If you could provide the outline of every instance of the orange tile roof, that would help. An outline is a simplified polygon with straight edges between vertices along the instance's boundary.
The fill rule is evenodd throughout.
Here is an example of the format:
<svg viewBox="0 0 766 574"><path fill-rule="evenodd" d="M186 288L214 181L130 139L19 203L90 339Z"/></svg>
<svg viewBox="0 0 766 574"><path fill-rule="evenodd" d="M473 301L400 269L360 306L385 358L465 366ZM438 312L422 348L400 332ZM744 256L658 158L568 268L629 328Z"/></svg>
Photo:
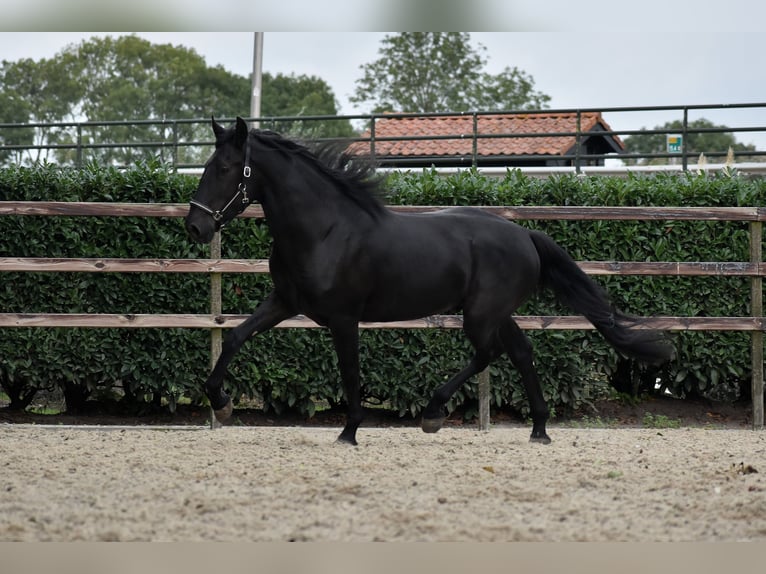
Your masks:
<svg viewBox="0 0 766 574"><path fill-rule="evenodd" d="M375 126L375 153L379 156L443 156L470 155L473 151L473 115L458 116L388 117L377 118ZM543 134L576 132L577 126L577 113L539 113L490 114L477 116L477 134L482 135L525 133L540 133L541 137L506 137L478 139L477 152L479 156L544 155L564 155L576 144L575 136L549 136ZM606 131L612 130L598 112L581 112L581 131L587 132L597 127ZM399 141L377 141L377 138L408 137L413 136L446 138ZM359 152L368 150L368 142L360 142L352 148ZM620 149L624 149L624 145L617 136L603 136L611 138ZM362 137L369 137L371 132L367 131Z"/></svg>

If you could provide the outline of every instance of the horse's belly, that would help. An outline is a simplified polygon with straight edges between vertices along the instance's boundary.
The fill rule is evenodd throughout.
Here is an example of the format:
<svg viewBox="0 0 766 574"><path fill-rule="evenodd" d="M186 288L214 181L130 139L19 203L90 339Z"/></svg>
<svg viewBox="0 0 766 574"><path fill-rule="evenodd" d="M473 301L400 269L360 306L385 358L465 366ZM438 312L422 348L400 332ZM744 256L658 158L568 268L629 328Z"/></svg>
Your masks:
<svg viewBox="0 0 766 574"><path fill-rule="evenodd" d="M464 284L456 282L443 282L438 284L408 281L403 284L393 285L378 285L365 303L362 315L362 321L372 321L381 322L411 320L437 314L456 311L460 308L464 295Z"/></svg>

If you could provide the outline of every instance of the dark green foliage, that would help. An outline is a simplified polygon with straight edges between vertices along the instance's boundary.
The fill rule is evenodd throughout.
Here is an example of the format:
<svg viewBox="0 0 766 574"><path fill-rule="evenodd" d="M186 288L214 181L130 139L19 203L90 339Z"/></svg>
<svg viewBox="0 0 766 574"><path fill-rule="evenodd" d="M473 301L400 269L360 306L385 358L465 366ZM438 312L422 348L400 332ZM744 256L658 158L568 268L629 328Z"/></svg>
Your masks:
<svg viewBox="0 0 766 574"><path fill-rule="evenodd" d="M58 329L0 329L0 380L4 388L24 389L26 398L36 389L62 388L70 411L79 409L86 398L110 397L116 389L126 402L139 404L161 395L172 409L183 394L199 400L198 381L205 376L208 363L209 338L206 332L178 330ZM196 275L36 273L3 273L0 288L0 307L3 311L53 313L118 313L207 312L208 278ZM206 251L183 240L183 228L180 220L155 218L5 217L0 218L0 256L167 258L204 257ZM155 164L143 164L127 172L91 166L81 171L63 170L50 165L31 168L12 167L0 171L0 200L176 202L188 200L195 187L194 179L169 173Z"/></svg>
<svg viewBox="0 0 766 574"><path fill-rule="evenodd" d="M203 401L201 387L209 368L209 333L201 330L163 329L23 329L0 329L0 381L14 408L26 408L37 390L61 389L71 410L82 408L86 399L119 398L120 406L133 412L160 402L172 410L182 396L196 403ZM676 396L703 396L730 402L749 392L749 334L681 332L675 338L679 356L671 363L651 372L618 357L595 332L529 331L536 353L536 363L552 410L563 413L602 393L611 379L622 392L653 392L656 379ZM431 171L390 175L387 181L388 203L430 205L567 205L762 206L766 197L766 183L737 176L658 175L650 177L606 178L553 177L545 180L527 177L515 170L496 180L469 170L444 178ZM161 313L204 313L209 311L209 278L195 274L2 273L0 307L4 312ZM94 218L7 216L0 218L0 257L73 257L186 258L207 257L207 249L188 242L179 218ZM548 232L578 260L650 261L746 261L749 257L747 224L718 222L582 221L529 221L520 223ZM337 405L343 401L329 334L319 329L277 329L248 341L234 361L225 383L235 397L260 400L266 409L279 413L291 410L311 415L319 404ZM460 332L443 330L378 330L361 332L362 386L367 402L417 416L436 387L464 366L472 350ZM123 171L92 166L77 171L48 166L0 169L0 200L114 201L119 202L187 202L195 188L197 179L172 173L151 162ZM743 278L598 276L620 307L633 314L733 316L748 315L749 281ZM270 238L265 223L242 219L233 221L224 234L223 255L230 258L267 258ZM224 313L248 314L271 289L268 275L224 275L223 300ZM526 398L511 363L503 358L491 366L493 406L506 405L526 414ZM567 314L546 294L526 304L518 314ZM472 412L476 403L475 386L467 385L447 406Z"/></svg>

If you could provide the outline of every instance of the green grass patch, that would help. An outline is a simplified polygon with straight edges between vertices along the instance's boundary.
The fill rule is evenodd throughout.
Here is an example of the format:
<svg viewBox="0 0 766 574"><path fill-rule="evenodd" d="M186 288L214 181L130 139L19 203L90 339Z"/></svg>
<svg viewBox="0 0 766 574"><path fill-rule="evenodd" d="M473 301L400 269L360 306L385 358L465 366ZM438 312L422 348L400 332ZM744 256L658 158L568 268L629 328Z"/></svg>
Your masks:
<svg viewBox="0 0 766 574"><path fill-rule="evenodd" d="M661 428L665 429L670 428L680 428L682 420L661 414L654 414L646 412L642 420L642 426L649 428Z"/></svg>

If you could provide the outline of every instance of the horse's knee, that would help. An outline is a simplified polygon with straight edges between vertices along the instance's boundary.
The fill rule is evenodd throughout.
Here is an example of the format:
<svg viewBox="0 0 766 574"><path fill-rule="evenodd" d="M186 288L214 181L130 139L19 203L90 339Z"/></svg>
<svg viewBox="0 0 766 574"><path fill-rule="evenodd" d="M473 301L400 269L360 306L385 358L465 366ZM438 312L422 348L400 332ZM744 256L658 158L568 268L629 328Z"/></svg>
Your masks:
<svg viewBox="0 0 766 574"><path fill-rule="evenodd" d="M234 353L241 347L244 342L239 334L235 328L228 333L224 337L222 343L222 353Z"/></svg>

